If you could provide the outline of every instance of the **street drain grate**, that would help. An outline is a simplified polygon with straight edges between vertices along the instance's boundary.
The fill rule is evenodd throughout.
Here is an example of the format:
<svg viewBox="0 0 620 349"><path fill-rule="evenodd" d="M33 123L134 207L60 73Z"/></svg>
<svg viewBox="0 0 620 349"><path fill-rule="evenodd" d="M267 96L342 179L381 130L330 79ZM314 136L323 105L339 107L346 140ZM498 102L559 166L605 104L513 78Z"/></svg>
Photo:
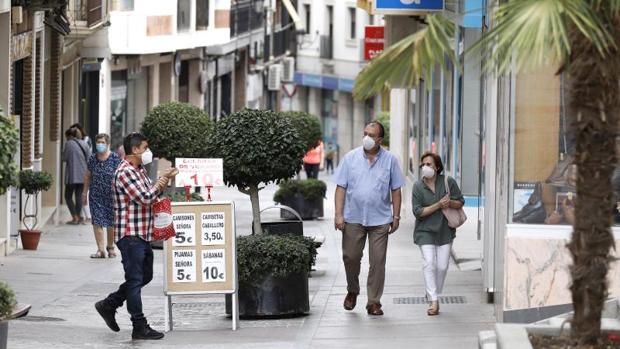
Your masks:
<svg viewBox="0 0 620 349"><path fill-rule="evenodd" d="M39 316L26 316L20 318L14 319L16 320L34 322L62 322L66 321L65 319L53 317Z"/></svg>
<svg viewBox="0 0 620 349"><path fill-rule="evenodd" d="M399 298L394 298L393 301L394 304L424 304L428 303L426 297L401 297ZM444 304L465 304L467 299L463 296L439 296L439 303Z"/></svg>

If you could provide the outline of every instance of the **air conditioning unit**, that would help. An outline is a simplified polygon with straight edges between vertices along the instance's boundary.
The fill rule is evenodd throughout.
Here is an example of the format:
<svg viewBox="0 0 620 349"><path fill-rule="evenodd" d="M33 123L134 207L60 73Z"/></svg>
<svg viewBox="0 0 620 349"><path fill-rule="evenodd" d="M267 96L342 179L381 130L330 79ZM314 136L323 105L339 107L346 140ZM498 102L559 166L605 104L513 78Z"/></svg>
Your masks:
<svg viewBox="0 0 620 349"><path fill-rule="evenodd" d="M283 72L282 81L285 82L292 82L294 81L295 71L295 58L291 57L287 57L283 59Z"/></svg>
<svg viewBox="0 0 620 349"><path fill-rule="evenodd" d="M268 90L273 91L279 91L281 87L282 68L282 64L274 64L270 66L269 65L268 76Z"/></svg>

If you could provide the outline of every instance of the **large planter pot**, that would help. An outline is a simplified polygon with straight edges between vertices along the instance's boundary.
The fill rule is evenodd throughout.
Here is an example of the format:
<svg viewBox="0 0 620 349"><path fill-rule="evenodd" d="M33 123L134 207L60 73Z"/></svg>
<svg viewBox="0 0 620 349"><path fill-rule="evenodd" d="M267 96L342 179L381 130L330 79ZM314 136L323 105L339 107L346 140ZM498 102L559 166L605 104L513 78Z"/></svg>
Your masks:
<svg viewBox="0 0 620 349"><path fill-rule="evenodd" d="M8 335L8 331L9 321L7 320L4 320L0 321L0 349L7 349Z"/></svg>
<svg viewBox="0 0 620 349"><path fill-rule="evenodd" d="M292 274L285 278L276 278L270 275L265 277L259 285L239 284L238 296L239 302L239 316L245 318L253 318L286 317L307 314L310 309L309 305L308 274L306 272L298 274ZM227 314L231 314L231 297L226 296L226 310Z"/></svg>
<svg viewBox="0 0 620 349"><path fill-rule="evenodd" d="M20 229L19 232L20 234L23 247L26 250L36 250L38 246L41 234L41 230L32 230Z"/></svg>
<svg viewBox="0 0 620 349"><path fill-rule="evenodd" d="M301 217L305 220L318 218L323 217L324 213L323 206L324 202L324 198L319 198L312 200L308 200L304 198L301 194L298 193L291 197L288 197L282 200L281 204L288 206L292 208L299 213ZM281 210L280 218L289 219L295 219L296 217L291 213L285 210Z"/></svg>
<svg viewBox="0 0 620 349"><path fill-rule="evenodd" d="M491 348L502 349L531 349L533 348L528 335L535 335L558 336L569 333L571 324L565 321L571 318L574 313L570 312L529 324L499 323L495 325L495 329L492 334L491 331L482 331L479 335L479 349ZM604 310L602 314L601 331L612 331L616 332L620 330L620 304L616 298L605 302Z"/></svg>

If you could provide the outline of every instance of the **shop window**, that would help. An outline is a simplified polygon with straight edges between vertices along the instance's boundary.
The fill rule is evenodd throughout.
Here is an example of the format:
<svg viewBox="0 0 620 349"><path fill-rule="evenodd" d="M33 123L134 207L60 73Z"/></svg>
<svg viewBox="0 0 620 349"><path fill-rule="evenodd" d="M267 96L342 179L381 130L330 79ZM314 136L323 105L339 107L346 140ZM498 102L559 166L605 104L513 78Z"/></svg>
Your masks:
<svg viewBox="0 0 620 349"><path fill-rule="evenodd" d="M349 18L349 39L355 39L356 37L356 10L353 6L348 8Z"/></svg>
<svg viewBox="0 0 620 349"><path fill-rule="evenodd" d="M516 80L514 128L514 169L512 205L512 223L547 224L572 224L574 220L574 208L576 200L576 167L573 163L575 143L568 131L570 112L567 99L569 83L566 75L557 76L554 69L547 69L525 74L520 74Z"/></svg>
<svg viewBox="0 0 620 349"><path fill-rule="evenodd" d="M303 4L304 13L305 19L305 32L306 34L310 34L311 32L311 5L309 4Z"/></svg>

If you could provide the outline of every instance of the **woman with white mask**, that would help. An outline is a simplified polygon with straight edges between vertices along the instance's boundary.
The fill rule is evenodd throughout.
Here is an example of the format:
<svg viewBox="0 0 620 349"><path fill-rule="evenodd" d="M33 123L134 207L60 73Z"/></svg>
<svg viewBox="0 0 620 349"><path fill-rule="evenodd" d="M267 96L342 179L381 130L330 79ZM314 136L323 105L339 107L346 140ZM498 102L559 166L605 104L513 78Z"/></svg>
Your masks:
<svg viewBox="0 0 620 349"><path fill-rule="evenodd" d="M458 209L464 205L464 200L460 190L455 180L442 174L443 166L440 156L431 152L426 152L421 156L420 178L414 185L412 191L412 206L416 221L414 232L414 243L420 247L424 263L423 269L427 296L430 304L426 314L430 316L439 315L439 297L442 292L448 268L452 243L456 235L456 229L449 226L446 218L441 210L448 207Z"/></svg>

